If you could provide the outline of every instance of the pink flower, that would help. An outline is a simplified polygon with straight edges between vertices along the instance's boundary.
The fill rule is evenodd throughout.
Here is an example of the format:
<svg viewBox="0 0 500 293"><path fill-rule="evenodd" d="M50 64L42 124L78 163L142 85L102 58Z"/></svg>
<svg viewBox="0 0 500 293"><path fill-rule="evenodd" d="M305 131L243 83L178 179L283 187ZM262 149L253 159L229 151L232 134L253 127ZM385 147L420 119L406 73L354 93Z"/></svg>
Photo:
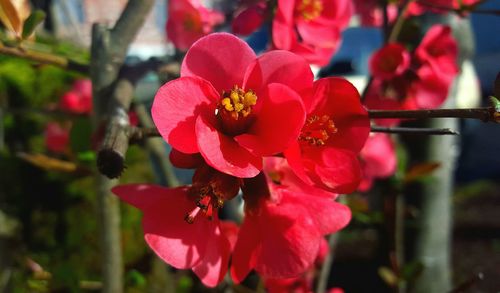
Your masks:
<svg viewBox="0 0 500 293"><path fill-rule="evenodd" d="M261 1L244 8L238 10L231 24L232 32L236 34L245 36L249 35L261 27L263 23L266 10L266 3Z"/></svg>
<svg viewBox="0 0 500 293"><path fill-rule="evenodd" d="M402 74L409 69L411 59L410 54L401 44L395 43L391 43L386 45L373 54L369 62L370 71L374 78L379 78L385 80L390 79Z"/></svg>
<svg viewBox="0 0 500 293"><path fill-rule="evenodd" d="M161 135L174 149L187 154L200 153L208 164L219 171L238 177L254 177L262 170L262 157L279 153L296 140L305 119L304 106L299 94L309 91L312 86L312 73L306 62L300 57L285 51L272 51L257 57L247 44L234 36L226 33L217 33L205 37L194 43L184 58L181 69L181 77L162 86L156 95L152 108L153 119Z"/></svg>
<svg viewBox="0 0 500 293"><path fill-rule="evenodd" d="M443 13L447 13L453 9L458 10L464 13L463 9L467 10L473 7L481 2L480 0L435 0L431 1L424 1L420 2L418 1L411 2L407 14L411 16L416 16L424 14L426 12ZM422 3L427 2L428 4Z"/></svg>
<svg viewBox="0 0 500 293"><path fill-rule="evenodd" d="M360 155L362 163L363 177L362 182L358 188L361 191L367 191L370 189L375 178L385 178L393 175L396 170L397 164L397 159L394 144L389 135L385 134L374 134L369 137L364 147L361 151Z"/></svg>
<svg viewBox="0 0 500 293"><path fill-rule="evenodd" d="M45 144L48 150L55 153L62 153L66 151L68 147L69 143L69 128L61 126L59 123L53 122L49 122L51 123L47 123L45 130Z"/></svg>
<svg viewBox="0 0 500 293"><path fill-rule="evenodd" d="M81 79L74 82L72 89L64 94L61 98L59 102L59 106L62 110L77 114L89 114L92 110L92 85L90 80L86 79Z"/></svg>
<svg viewBox="0 0 500 293"><path fill-rule="evenodd" d="M290 51L300 55L307 59L311 63L321 65L326 65L336 50L340 42L340 32L347 26L353 11L352 2L345 0L338 1L334 0L278 0L278 7L272 24L273 38L273 43L276 48Z"/></svg>
<svg viewBox="0 0 500 293"><path fill-rule="evenodd" d="M345 206L335 202L332 197L292 191L284 186L275 186L273 182L268 179L267 184L265 175L261 174L254 178L246 179L242 187L245 204L245 218L241 226L233 254L231 268L231 276L235 282L241 282L252 269L265 278L289 278L298 276L312 266L319 251L323 236L337 231L345 227L350 220L351 216L350 210ZM280 170L264 170L267 172Z"/></svg>
<svg viewBox="0 0 500 293"><path fill-rule="evenodd" d="M383 12L382 8L379 4L379 0L355 0L354 4L356 12L360 16L361 20L361 24L364 26L372 26L379 27L383 25ZM387 9L390 24L396 19L398 13L397 10L397 6L389 3Z"/></svg>
<svg viewBox="0 0 500 293"><path fill-rule="evenodd" d="M142 222L146 242L157 255L167 263L178 269L192 269L205 285L213 287L220 283L226 274L231 250L235 243L237 228L234 224L221 222L218 218L218 210L222 205L224 200L234 197L239 189L239 183L236 178L203 167L197 170L191 187L168 188L152 185L139 184L123 185L115 187L111 190L123 200L141 210L144 214Z"/></svg>
<svg viewBox="0 0 500 293"><path fill-rule="evenodd" d="M324 78L315 82L313 92L310 97L305 96L305 101L307 112L306 122L303 126L298 140L284 152L286 159L297 176L307 184L314 185L339 193L349 193L355 190L361 178L361 173L357 155L362 148L368 136L370 129L370 124L367 112L361 104L359 94L355 87L346 80L339 78Z"/></svg>
<svg viewBox="0 0 500 293"><path fill-rule="evenodd" d="M185 51L197 40L213 31L213 27L223 22L224 20L224 15L220 12L208 9L202 6L199 0L170 0L168 3L168 18L166 28L168 38L174 45L177 49Z"/></svg>
<svg viewBox="0 0 500 293"><path fill-rule="evenodd" d="M458 68L456 64L456 60L458 55L458 46L451 33L451 30L449 26L439 25L433 25L428 31L415 51L415 56L418 62L422 64L429 64L438 74L452 75L456 75L458 71Z"/></svg>
<svg viewBox="0 0 500 293"><path fill-rule="evenodd" d="M371 60L371 66L374 78L365 101L366 106L371 109L388 109L392 110L409 109L430 109L442 106L448 95L449 88L458 72L456 61L458 54L458 50L456 42L453 38L449 27L441 25L435 25L429 29L411 58L411 63L409 68L404 56L406 52L401 45L394 45L400 49L393 48L392 58L401 62L393 62L398 66L392 66L393 71L384 72L380 65L387 57L391 51L386 47L376 53ZM396 119L380 119L376 123L386 125L395 125L400 121ZM396 58L393 56L401 56Z"/></svg>
<svg viewBox="0 0 500 293"><path fill-rule="evenodd" d="M305 271L298 276L290 278L264 278L264 284L267 292L272 293L279 293L292 292L297 293L301 292L306 293L312 293L314 288L314 284L315 276L318 273L329 249L328 243L324 237L320 243L320 248L314 264Z"/></svg>

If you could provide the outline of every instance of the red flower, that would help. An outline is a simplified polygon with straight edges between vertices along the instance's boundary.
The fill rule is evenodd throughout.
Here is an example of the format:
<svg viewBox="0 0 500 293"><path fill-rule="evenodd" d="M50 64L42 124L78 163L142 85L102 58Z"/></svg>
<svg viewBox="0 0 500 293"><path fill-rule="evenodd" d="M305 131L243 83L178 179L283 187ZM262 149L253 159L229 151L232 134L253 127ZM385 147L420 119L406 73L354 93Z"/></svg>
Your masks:
<svg viewBox="0 0 500 293"><path fill-rule="evenodd" d="M209 165L222 172L238 177L254 177L262 170L262 157L280 153L297 138L305 119L304 106L299 94L308 91L312 86L312 74L306 62L300 57L285 51L272 51L257 57L246 43L232 35L219 32L205 37L196 42L187 53L181 66L181 77L162 86L156 95L152 108L153 119L161 135L174 149L187 154L200 153Z"/></svg>
<svg viewBox="0 0 500 293"><path fill-rule="evenodd" d="M59 123L53 122L49 122L51 123L47 123L45 130L45 144L48 150L57 153L62 153L66 151L68 147L69 143L69 128L61 126Z"/></svg>
<svg viewBox="0 0 500 293"><path fill-rule="evenodd" d="M239 10L232 21L231 25L233 33L245 36L249 35L258 29L263 24L266 7L265 2L259 2L257 3Z"/></svg>
<svg viewBox="0 0 500 293"><path fill-rule="evenodd" d="M360 154L362 163L363 177L362 182L358 188L361 191L367 191L370 189L375 178L384 178L393 175L396 170L397 164L397 159L394 144L389 135L385 134L375 134L370 136Z"/></svg>
<svg viewBox="0 0 500 293"><path fill-rule="evenodd" d="M199 0L170 0L168 3L168 18L166 28L168 38L174 45L177 49L185 51L198 39L212 32L214 26L224 22L224 15L220 12L208 9L202 6Z"/></svg>
<svg viewBox="0 0 500 293"><path fill-rule="evenodd" d="M298 140L284 152L286 158L291 167L298 177L308 184L314 184L338 193L349 193L355 190L361 178L361 174L357 154L363 146L368 136L370 129L370 124L367 112L361 104L359 93L352 84L342 78L324 78L314 82L314 89L311 98L305 98L307 113L307 118Z"/></svg>
<svg viewBox="0 0 500 293"><path fill-rule="evenodd" d="M278 0L278 7L272 24L273 38L273 43L276 48L290 51L300 55L307 59L311 63L321 65L326 65L337 48L340 42L340 31L347 26L353 11L351 2L346 0L339 1L335 0Z"/></svg>
<svg viewBox="0 0 500 293"><path fill-rule="evenodd" d="M427 5L424 3L419 3L419 1L413 1L409 6L407 14L411 16L416 16L421 15L426 12L444 13L448 13L452 9L459 10L463 10L460 12L465 12L481 2L480 0L432 0L434 1L427 1L433 5Z"/></svg>
<svg viewBox="0 0 500 293"><path fill-rule="evenodd" d="M435 25L429 29L412 57L410 69L406 65L405 57L394 57L403 56L406 52L401 45L391 45L395 48L391 50L386 47L376 53L371 60L372 71L375 77L368 92L365 103L369 109L388 109L392 110L409 109L430 109L440 107L447 98L449 88L458 72L456 61L458 54L458 50L456 42L453 38L449 27L441 25ZM395 69L388 74L381 69L380 64L390 56L397 60L401 60L398 66L387 66ZM380 119L376 123L386 125L393 125L399 123L398 119ZM399 63L393 61L393 65Z"/></svg>
<svg viewBox="0 0 500 293"><path fill-rule="evenodd" d="M356 12L360 17L361 23L364 26L379 27L383 25L383 12L382 8L379 4L379 0L354 0L354 5ZM397 17L398 13L396 5L388 3L387 8L389 23L392 23Z"/></svg>
<svg viewBox="0 0 500 293"><path fill-rule="evenodd" d="M371 73L374 78L379 78L385 80L393 78L404 73L409 68L411 59L410 54L401 44L395 43L391 43L386 45L371 56L369 64Z"/></svg>
<svg viewBox="0 0 500 293"><path fill-rule="evenodd" d="M295 277L304 272L313 265L320 248L320 244L323 240L323 236L341 230L350 220L351 214L349 209L345 206L335 202L333 193L329 198L323 194L306 193L291 190L286 186L280 184L287 179L276 182L272 181L273 174L266 179L262 173L253 179L246 179L242 188L245 201L245 219L241 226L232 259L231 274L234 281L239 282L243 280L250 270L254 269L262 276L266 278L288 278ZM266 173L281 172L286 167L282 165L282 169L272 170L265 170Z"/></svg>
<svg viewBox="0 0 500 293"><path fill-rule="evenodd" d="M181 187L173 189L153 185L137 184L116 186L111 190L123 200L141 210L144 214L142 222L145 240L154 252L167 263L178 269L192 269L205 285L213 287L222 281L227 271L232 242L234 247L234 239L237 229L233 223L220 223L216 209L212 211L212 202L216 193L201 195L194 210L196 196L192 193L200 194L196 187ZM193 211L186 215L189 210ZM206 216L196 216L202 214Z"/></svg>
<svg viewBox="0 0 500 293"><path fill-rule="evenodd" d="M62 110L78 114L89 114L92 109L92 85L90 80L86 79L81 79L74 82L72 89L64 94L61 98L59 102L59 106Z"/></svg>

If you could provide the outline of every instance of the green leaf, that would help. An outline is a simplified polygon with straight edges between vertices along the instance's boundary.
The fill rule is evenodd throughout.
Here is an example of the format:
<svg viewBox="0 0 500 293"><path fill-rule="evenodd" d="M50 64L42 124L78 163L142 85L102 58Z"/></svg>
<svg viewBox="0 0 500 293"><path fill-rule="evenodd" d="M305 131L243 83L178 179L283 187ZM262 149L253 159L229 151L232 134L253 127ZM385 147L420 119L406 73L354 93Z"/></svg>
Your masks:
<svg viewBox="0 0 500 293"><path fill-rule="evenodd" d="M39 25L44 21L46 17L46 13L44 11L40 10L35 10L26 20L24 23L22 33L22 39L25 39L32 35L34 31L37 27Z"/></svg>
<svg viewBox="0 0 500 293"><path fill-rule="evenodd" d="M392 287L395 287L397 284L399 280L399 279L396 275L390 268L386 267L379 267L378 272L379 275L385 283Z"/></svg>
<svg viewBox="0 0 500 293"><path fill-rule="evenodd" d="M438 162L426 162L411 167L407 172L405 175L404 179L405 183L407 183L420 179L425 176L429 175L441 166L442 165Z"/></svg>
<svg viewBox="0 0 500 293"><path fill-rule="evenodd" d="M418 277L421 273L424 267L422 263L420 262L411 262L403 266L401 273L401 278L407 281L412 281Z"/></svg>
<svg viewBox="0 0 500 293"><path fill-rule="evenodd" d="M87 151L91 149L91 142L92 128L91 123L89 118L83 117L74 121L71 131L70 136L70 145L73 152L78 153Z"/></svg>
<svg viewBox="0 0 500 293"><path fill-rule="evenodd" d="M496 97L490 96L490 100L491 104L495 109L497 112L500 111L500 102Z"/></svg>

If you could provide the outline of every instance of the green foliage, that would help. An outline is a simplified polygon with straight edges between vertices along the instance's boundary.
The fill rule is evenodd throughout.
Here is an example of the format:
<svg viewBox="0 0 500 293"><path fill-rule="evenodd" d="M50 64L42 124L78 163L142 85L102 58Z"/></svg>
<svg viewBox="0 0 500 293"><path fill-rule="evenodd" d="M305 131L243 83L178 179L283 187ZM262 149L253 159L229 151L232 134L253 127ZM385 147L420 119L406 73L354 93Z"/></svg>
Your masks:
<svg viewBox="0 0 500 293"><path fill-rule="evenodd" d="M46 17L46 13L44 11L40 10L36 10L31 13L31 14L26 20L23 25L22 38L25 39L32 35L35 29L44 21Z"/></svg>
<svg viewBox="0 0 500 293"><path fill-rule="evenodd" d="M91 149L91 145L92 127L90 119L86 117L82 117L73 121L73 123L70 134L70 145L73 152L78 153L89 151Z"/></svg>

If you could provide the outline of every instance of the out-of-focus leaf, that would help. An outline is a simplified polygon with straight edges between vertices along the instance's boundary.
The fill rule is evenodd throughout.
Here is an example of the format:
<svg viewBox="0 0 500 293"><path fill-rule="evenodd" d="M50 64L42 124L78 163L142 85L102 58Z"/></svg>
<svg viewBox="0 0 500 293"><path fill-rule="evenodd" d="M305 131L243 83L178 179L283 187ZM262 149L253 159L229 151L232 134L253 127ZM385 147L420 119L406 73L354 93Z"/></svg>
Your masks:
<svg viewBox="0 0 500 293"><path fill-rule="evenodd" d="M80 289L89 290L98 290L102 289L102 282L96 281L82 280L79 285L80 287Z"/></svg>
<svg viewBox="0 0 500 293"><path fill-rule="evenodd" d="M30 8L28 0L0 0L0 20L8 29L12 31L18 36L20 36L23 24L23 21L27 18L30 13Z"/></svg>
<svg viewBox="0 0 500 293"><path fill-rule="evenodd" d="M409 263L404 265L404 266L401 271L401 278L407 281L411 281L415 279L415 278L419 276L423 269L423 264L420 262L411 262Z"/></svg>
<svg viewBox="0 0 500 293"><path fill-rule="evenodd" d="M2 211L0 209L0 237L10 237L14 236L16 232L20 225L20 224L16 219L9 216Z"/></svg>
<svg viewBox="0 0 500 293"><path fill-rule="evenodd" d="M82 152L78 152L77 154L77 158L79 161L88 162L94 162L96 159L96 155L94 151L86 151Z"/></svg>
<svg viewBox="0 0 500 293"><path fill-rule="evenodd" d="M395 287L397 284L399 280L395 273L389 268L387 267L381 267L378 269L378 273L379 275L385 283L392 287Z"/></svg>
<svg viewBox="0 0 500 293"><path fill-rule="evenodd" d="M408 163L408 155L404 147L400 144L396 144L396 145L397 167L395 175L396 180L401 181L405 176L406 171Z"/></svg>
<svg viewBox="0 0 500 293"><path fill-rule="evenodd" d="M18 11L14 5L10 0L0 0L0 21L10 30L16 33L17 34L19 34L21 27L21 20Z"/></svg>
<svg viewBox="0 0 500 293"><path fill-rule="evenodd" d="M16 153L18 157L40 168L51 171L57 171L61 172L70 173L77 171L78 168L76 164L72 162L66 161L61 160L54 158L41 154Z"/></svg>
<svg viewBox="0 0 500 293"><path fill-rule="evenodd" d="M28 17L24 23L22 33L22 38L25 39L32 35L34 31L37 27L39 25L45 20L46 16L45 12L41 10L36 10Z"/></svg>
<svg viewBox="0 0 500 293"><path fill-rule="evenodd" d="M129 284L135 287L144 287L146 283L146 279L139 271L135 270L132 270L128 272L126 278Z"/></svg>
<svg viewBox="0 0 500 293"><path fill-rule="evenodd" d="M428 163L424 163L416 165L410 168L406 174L404 178L405 183L411 182L419 179L425 176L429 175L438 168L439 168L441 164L437 162L426 162Z"/></svg>
<svg viewBox="0 0 500 293"><path fill-rule="evenodd" d="M73 152L83 152L87 151L91 149L91 144L92 126L89 118L83 117L74 121L71 129L70 136L70 145Z"/></svg>
<svg viewBox="0 0 500 293"><path fill-rule="evenodd" d="M45 280L34 280L32 279L27 281L27 285L30 290L30 292L49 292L49 282Z"/></svg>
<svg viewBox="0 0 500 293"><path fill-rule="evenodd" d="M189 277L185 275L184 275L180 277L178 281L177 288L176 292L183 293L185 293L190 292L193 286L193 280Z"/></svg>
<svg viewBox="0 0 500 293"><path fill-rule="evenodd" d="M490 101L495 111L493 114L493 116L495 120L496 123L500 123L500 102L497 98L492 96L491 98L490 96ZM495 85L496 86L500 87L500 81L498 77ZM499 85L496 84L499 83ZM500 89L499 90L500 92Z"/></svg>

